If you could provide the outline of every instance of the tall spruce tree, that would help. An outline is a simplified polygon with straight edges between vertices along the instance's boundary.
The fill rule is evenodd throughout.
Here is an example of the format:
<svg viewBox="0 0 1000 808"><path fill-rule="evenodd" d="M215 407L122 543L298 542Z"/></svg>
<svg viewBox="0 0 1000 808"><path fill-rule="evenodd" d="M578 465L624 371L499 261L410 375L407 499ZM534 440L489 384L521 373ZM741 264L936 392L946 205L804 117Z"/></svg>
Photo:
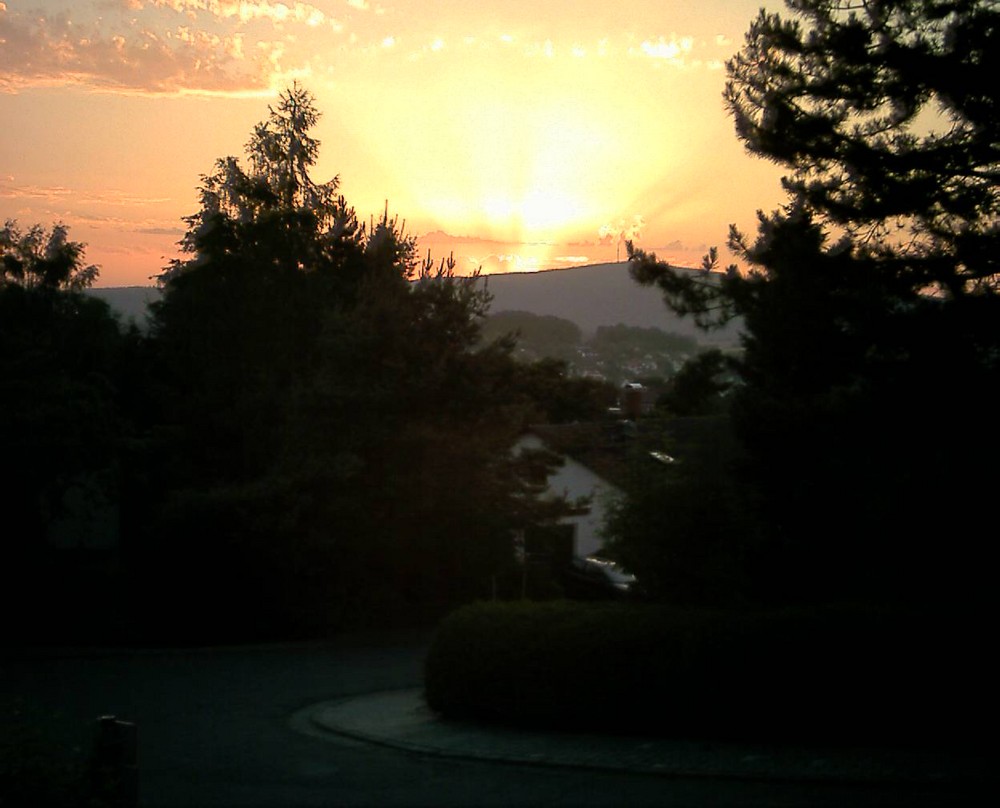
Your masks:
<svg viewBox="0 0 1000 808"><path fill-rule="evenodd" d="M997 286L1000 255L1000 150L997 85L1000 9L992 0L857 0L788 0L789 18L763 11L751 25L742 50L729 62L725 101L748 152L786 167L787 204L770 214L760 213L756 239L730 229L729 246L745 265L716 274L717 256L709 255L701 274L675 271L641 250L629 250L635 279L662 288L667 304L709 326L737 316L745 331L732 418L746 450L745 485L765 524L766 550L758 555L758 580L783 597L941 598L951 600L985 595L981 573L988 548L982 526L992 518L985 492L995 488L998 438L989 423L1000 400L1000 299Z"/></svg>
<svg viewBox="0 0 1000 808"><path fill-rule="evenodd" d="M509 531L535 509L550 464L546 457L516 458L510 453L521 425L510 346L503 340L481 345L480 327L490 300L473 278L455 277L452 262L418 261L415 241L387 211L363 224L337 191L337 179L318 184L309 177L320 147L311 133L320 116L311 95L297 84L283 94L245 146L247 159L225 158L201 182L201 203L180 246L188 253L162 275L163 299L154 309L153 339L163 366L163 434L171 436L160 458L163 494L148 558L150 578L165 562L186 581L198 622L241 628L270 626L271 633L319 630L343 619L403 618L490 592L490 576L514 558Z"/></svg>

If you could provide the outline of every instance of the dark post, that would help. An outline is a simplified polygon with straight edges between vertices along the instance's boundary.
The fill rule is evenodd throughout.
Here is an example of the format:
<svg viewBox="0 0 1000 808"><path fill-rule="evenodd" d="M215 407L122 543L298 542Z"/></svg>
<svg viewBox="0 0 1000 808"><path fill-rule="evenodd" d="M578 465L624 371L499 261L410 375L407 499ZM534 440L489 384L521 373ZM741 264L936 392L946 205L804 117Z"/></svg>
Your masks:
<svg viewBox="0 0 1000 808"><path fill-rule="evenodd" d="M115 716L101 716L98 721L91 775L92 779L91 787L92 797L114 808L135 808L138 804L138 764L137 729L135 724L117 720Z"/></svg>

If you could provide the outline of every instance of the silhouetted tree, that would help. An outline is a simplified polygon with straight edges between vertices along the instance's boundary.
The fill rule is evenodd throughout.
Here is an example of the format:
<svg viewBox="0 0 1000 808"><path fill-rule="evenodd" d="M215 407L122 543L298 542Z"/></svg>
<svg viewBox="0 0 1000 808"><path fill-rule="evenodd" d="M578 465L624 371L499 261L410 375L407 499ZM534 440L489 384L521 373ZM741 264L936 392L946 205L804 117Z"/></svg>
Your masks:
<svg viewBox="0 0 1000 808"><path fill-rule="evenodd" d="M739 315L745 327L733 416L748 454L747 478L760 493L761 515L769 526L770 546L758 559L773 592L792 597L896 597L949 599L982 596L980 520L990 518L970 491L995 486L996 436L977 426L977 415L996 408L1000 349L997 285L1000 196L996 69L1000 12L994 2L917 0L844 4L822 0L795 0L790 19L762 11L748 32L744 47L728 64L727 105L747 150L786 167L787 205L771 214L760 213L756 240L731 228L729 246L751 269L717 273L714 250L697 276L672 270L643 251L630 250L634 278L661 287L668 305L708 326Z"/></svg>
<svg viewBox="0 0 1000 808"><path fill-rule="evenodd" d="M671 413L678 416L685 416L715 414L723 410L726 403L723 396L732 386L730 363L727 356L717 349L713 349L697 354L688 360L670 380L665 391L657 401L658 405L664 407Z"/></svg>
<svg viewBox="0 0 1000 808"><path fill-rule="evenodd" d="M51 290L80 291L92 285L99 273L97 265L84 265L83 260L85 244L68 240L68 228L62 223L57 224L47 231L42 225L34 225L24 233L14 220L8 220L0 233L0 288L13 284L28 288L42 288Z"/></svg>
<svg viewBox="0 0 1000 808"><path fill-rule="evenodd" d="M749 577L750 557L757 543L757 523L747 508L746 491L730 470L741 450L732 433L732 424L726 417L672 417L661 420L654 417L644 419L641 430L631 439L626 470L619 480L624 494L610 500L604 532L606 551L637 575L647 595L656 600L678 604L716 607L744 605L757 595Z"/></svg>
<svg viewBox="0 0 1000 808"><path fill-rule="evenodd" d="M75 618L92 615L97 594L108 585L109 564L94 565L94 557L116 549L115 529L120 501L122 453L129 430L123 389L125 358L138 339L134 332L123 333L107 304L82 292L97 278L99 268L84 263L84 245L69 240L67 227L58 224L49 231L37 224L24 233L10 221L0 234L0 444L3 448L3 473L0 482L0 506L6 527L0 545L0 584L7 614L18 615L11 628L25 639L51 640L56 629L69 632ZM59 605L74 603L68 610Z"/></svg>
<svg viewBox="0 0 1000 808"><path fill-rule="evenodd" d="M575 421L593 421L602 419L610 408L617 404L618 388L609 381L573 375L567 362L549 358L543 358L533 362L519 363L510 382L511 389L522 396L528 409L528 419L536 423L567 423Z"/></svg>
<svg viewBox="0 0 1000 808"><path fill-rule="evenodd" d="M493 339L509 334L516 336L519 356L532 360L544 358L552 358L567 361L572 359L582 340L582 334L579 326L569 320L553 316L544 316L522 311L503 311L490 315L484 325L484 338Z"/></svg>
<svg viewBox="0 0 1000 808"><path fill-rule="evenodd" d="M509 345L502 340L477 347L481 322L488 301L469 279L425 273L401 294L386 292L364 298L357 309L327 323L316 383L303 391L299 441L290 457L298 467L321 468L325 496L315 501L320 514L309 517L346 558L359 558L344 570L365 570L344 583L353 589L378 586L392 593L399 603L442 604L488 595L490 578L511 564L511 531L533 521L542 521L556 513L536 501L555 459L543 453L512 457L512 447L523 426L530 402L520 385L521 367L511 359Z"/></svg>
<svg viewBox="0 0 1000 808"><path fill-rule="evenodd" d="M619 324L612 326L599 326L588 344L592 349L609 354L618 354L622 356L634 356L649 353L680 357L692 354L697 350L697 341L691 337L664 331L658 328L646 328Z"/></svg>
<svg viewBox="0 0 1000 808"><path fill-rule="evenodd" d="M247 144L247 168L233 157L219 162L215 173L202 179L202 208L190 218L182 246L191 257L173 263L162 277L163 299L154 307L153 334L164 373L163 422L172 436L164 468L163 499L150 566L169 558L200 599L194 608L228 623L304 631L382 610L398 618L488 592L490 573L511 555L510 528L529 511L545 460L511 457L526 404L509 382L515 370L508 342L479 340L490 297L470 278L454 277L452 261L417 260L414 240L387 211L364 225L337 192L337 179L318 185L309 176L320 145L308 134L319 117L310 94L296 85L285 93Z"/></svg>
<svg viewBox="0 0 1000 808"><path fill-rule="evenodd" d="M234 156L217 161L215 173L202 177L200 211L187 218L188 230L180 246L191 257L174 261L160 278L163 297L153 308L153 333L176 394L165 414L186 422L188 473L230 480L253 478L273 463L288 386L308 367L324 311L356 292L357 283L373 250L366 247L369 235L337 191L338 179L316 184L307 174L316 159L319 143L308 135L319 115L308 92L297 85L284 93L265 121L258 125L246 147L249 166L245 169Z"/></svg>

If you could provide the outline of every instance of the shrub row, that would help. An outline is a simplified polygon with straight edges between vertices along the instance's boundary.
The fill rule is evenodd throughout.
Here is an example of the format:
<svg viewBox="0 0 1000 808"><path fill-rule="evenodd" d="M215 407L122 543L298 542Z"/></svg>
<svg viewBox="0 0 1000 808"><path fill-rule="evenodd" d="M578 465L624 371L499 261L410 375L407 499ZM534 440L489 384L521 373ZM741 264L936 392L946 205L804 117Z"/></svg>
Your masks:
<svg viewBox="0 0 1000 808"><path fill-rule="evenodd" d="M591 730L706 739L807 740L824 742L954 744L956 730L980 704L993 675L951 619L854 609L725 612L642 604L525 603L478 603L453 612L439 626L427 656L425 684L427 704L445 717L566 730Z"/></svg>

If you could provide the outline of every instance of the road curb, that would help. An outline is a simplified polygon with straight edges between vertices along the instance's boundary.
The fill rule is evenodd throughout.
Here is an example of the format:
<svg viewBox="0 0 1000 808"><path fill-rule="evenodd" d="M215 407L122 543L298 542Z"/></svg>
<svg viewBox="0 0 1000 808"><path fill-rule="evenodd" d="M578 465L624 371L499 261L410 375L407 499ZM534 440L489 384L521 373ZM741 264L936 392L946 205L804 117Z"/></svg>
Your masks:
<svg viewBox="0 0 1000 808"><path fill-rule="evenodd" d="M722 779L743 781L874 785L951 786L956 784L997 783L988 756L863 749L812 749L742 744L713 744L644 738L552 733L524 732L442 719L423 704L421 688L356 695L312 705L301 712L316 731L422 756L515 765L650 775L675 778Z"/></svg>

